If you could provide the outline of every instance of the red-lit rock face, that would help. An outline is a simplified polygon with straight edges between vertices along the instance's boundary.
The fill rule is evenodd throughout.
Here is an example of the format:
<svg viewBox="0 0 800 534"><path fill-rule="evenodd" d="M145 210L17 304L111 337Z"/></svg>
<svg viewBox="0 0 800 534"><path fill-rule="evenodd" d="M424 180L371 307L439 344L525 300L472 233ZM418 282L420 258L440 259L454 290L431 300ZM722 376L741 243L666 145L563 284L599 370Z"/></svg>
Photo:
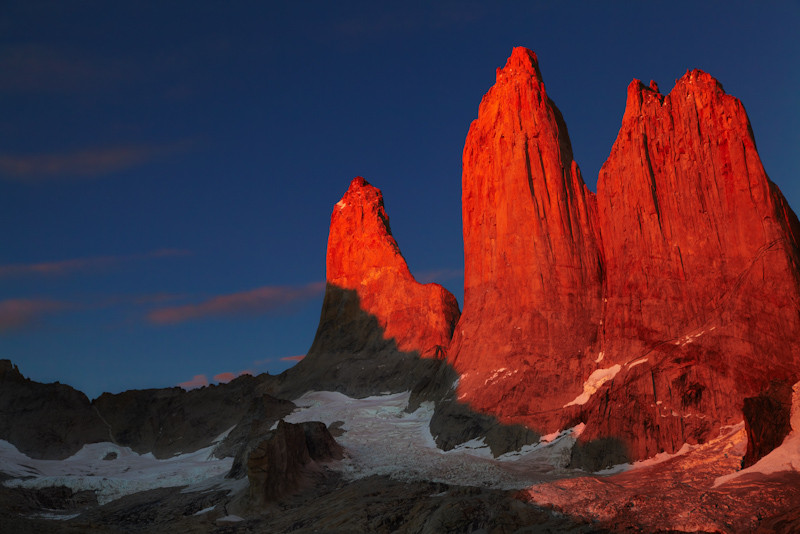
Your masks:
<svg viewBox="0 0 800 534"><path fill-rule="evenodd" d="M800 368L800 278L798 274L798 221L776 186L768 179L758 155L749 121L740 100L725 94L720 83L704 72L692 71L683 76L666 97L634 80L629 86L627 104L619 135L599 175L598 202L606 275L602 341L605 366L621 363L623 371L606 398L598 397L586 416L597 420L586 436L624 434L639 457L714 436L719 426L742 421L742 399L758 395L773 380L795 381ZM599 418L618 402L625 402L628 414Z"/></svg>
<svg viewBox="0 0 800 534"><path fill-rule="evenodd" d="M416 352L425 357L438 356L449 342L460 311L455 297L438 284L420 284L412 276L391 232L381 192L360 176L352 181L348 190L334 208L331 219L327 257L327 283L341 289L356 291L360 300L361 309L376 318L385 339L394 339L399 350L405 352Z"/></svg>
<svg viewBox="0 0 800 534"><path fill-rule="evenodd" d="M481 101L478 119L473 122L468 133L463 156L463 230L465 250L465 284L464 309L448 355L461 376L457 395L476 409L515 419L525 414L556 409L569 402L582 382L582 375L596 344L600 319L602 271L596 228L596 206L593 194L587 190L573 157L570 142L561 114L546 93L534 54L523 48L515 48L505 67L497 70L497 82Z"/></svg>
<svg viewBox="0 0 800 534"><path fill-rule="evenodd" d="M794 383L800 373L800 287L797 219L763 170L744 109L714 78L698 70L686 74L666 97L636 81L631 84L620 133L599 176L597 200L586 190L572 156L566 129L558 111L546 95L534 54L518 47L497 75L497 82L481 102L478 119L471 126L464 151L463 208L466 274L464 308L448 356L462 376L457 393L474 408L548 432L581 421L588 423L583 438L613 437L636 459L715 436L720 426L740 421L743 398L758 395L773 378Z"/></svg>

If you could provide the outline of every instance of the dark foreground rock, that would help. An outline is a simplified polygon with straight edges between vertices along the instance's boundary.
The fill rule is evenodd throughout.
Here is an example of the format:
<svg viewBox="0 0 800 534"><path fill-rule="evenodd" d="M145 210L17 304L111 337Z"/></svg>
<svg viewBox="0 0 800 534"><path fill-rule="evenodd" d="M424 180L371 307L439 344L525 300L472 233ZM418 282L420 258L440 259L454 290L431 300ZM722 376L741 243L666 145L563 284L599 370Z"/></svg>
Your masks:
<svg viewBox="0 0 800 534"><path fill-rule="evenodd" d="M234 461L231 469L227 476L236 479L243 478L246 474L247 459L250 453L264 438L270 434L270 430L276 423L295 409L294 403L265 394L251 400L247 411L228 435L214 450L214 455L219 458L234 456Z"/></svg>
<svg viewBox="0 0 800 534"><path fill-rule="evenodd" d="M768 389L758 396L744 399L743 408L745 427L747 434L747 450L742 462L742 468L749 467L780 445L791 430L790 421L792 405L792 386L785 382L773 382Z"/></svg>
<svg viewBox="0 0 800 534"><path fill-rule="evenodd" d="M401 482L381 475L349 482L332 472L317 472L313 486L302 492L275 501L259 512L246 514L237 511L235 499L222 490L183 493L175 488L164 488L128 496L65 521L51 521L22 517L0 507L0 522L5 532L34 533L117 533L121 532L150 533L178 532L183 533L308 533L315 532L338 533L423 533L427 534L479 532L504 533L594 533L611 532L585 521L575 521L565 516L517 499L514 492L465 487L429 482Z"/></svg>
<svg viewBox="0 0 800 534"><path fill-rule="evenodd" d="M308 481L309 472L315 470L317 462L324 462L343 458L343 449L336 442L322 422L306 422L298 424L287 423L281 419L276 428L249 453L247 460L247 474L249 482L249 490L250 504L259 508L269 501L274 501L303 487Z"/></svg>

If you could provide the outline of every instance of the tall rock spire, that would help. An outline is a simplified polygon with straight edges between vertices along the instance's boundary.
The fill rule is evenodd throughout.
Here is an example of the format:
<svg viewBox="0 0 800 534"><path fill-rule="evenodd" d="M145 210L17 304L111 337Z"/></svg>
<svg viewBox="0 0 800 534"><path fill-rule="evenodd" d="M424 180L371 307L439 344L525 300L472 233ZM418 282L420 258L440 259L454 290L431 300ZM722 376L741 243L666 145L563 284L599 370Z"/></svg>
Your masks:
<svg viewBox="0 0 800 534"><path fill-rule="evenodd" d="M293 398L309 390L337 390L353 396L368 396L388 391L397 392L409 390L420 380L427 379L439 366L460 313L456 298L439 284L420 284L414 279L391 232L381 191L357 176L332 212L326 259L327 281L320 320L316 335L306 357L282 376L282 384L276 393Z"/></svg>
<svg viewBox="0 0 800 534"><path fill-rule="evenodd" d="M573 157L570 140L561 113L547 95L535 54L524 48L515 48L503 69L497 70L496 83L482 99L477 120L469 128L463 155L463 232L465 251L465 284L464 309L448 357L461 374L459 397L477 409L513 416L561 407L574 388L579 386L586 361L594 352L600 322L602 271L596 224L596 206L593 194L587 190Z"/></svg>
<svg viewBox="0 0 800 534"><path fill-rule="evenodd" d="M631 82L620 132L599 177L597 198L586 189L574 160L564 121L545 91L534 53L517 47L483 99L465 142L462 179L465 256L464 309L447 356L460 374L458 397L475 409L546 432L585 422L582 438L600 445L575 449L575 463L596 468L606 461L642 458L715 437L721 427L741 421L743 402L769 389L772 381L793 385L800 377L800 224L776 186L768 178L759 159L749 121L740 101L724 92L720 83L702 71L689 71L665 97L654 83Z"/></svg>
<svg viewBox="0 0 800 534"><path fill-rule="evenodd" d="M622 436L637 458L713 437L721 426L741 421L743 399L759 395L774 380L792 384L800 377L800 266L798 220L775 185L768 179L757 152L750 123L740 100L726 94L718 81L700 70L687 72L666 97L635 80L629 85L627 104L618 137L600 173L597 194L606 270L604 321L601 341L607 364L621 364L623 371L605 395L594 398L585 417L593 421L585 437ZM609 407L624 401L628 414Z"/></svg>
<svg viewBox="0 0 800 534"><path fill-rule="evenodd" d="M437 356L448 345L459 314L458 304L454 296L438 284L420 284L413 277L392 234L381 191L361 177L356 177L340 201L335 205L331 218L326 264L328 285L358 293L362 310L376 318L385 338L394 340L399 350L405 352L416 352L425 357Z"/></svg>

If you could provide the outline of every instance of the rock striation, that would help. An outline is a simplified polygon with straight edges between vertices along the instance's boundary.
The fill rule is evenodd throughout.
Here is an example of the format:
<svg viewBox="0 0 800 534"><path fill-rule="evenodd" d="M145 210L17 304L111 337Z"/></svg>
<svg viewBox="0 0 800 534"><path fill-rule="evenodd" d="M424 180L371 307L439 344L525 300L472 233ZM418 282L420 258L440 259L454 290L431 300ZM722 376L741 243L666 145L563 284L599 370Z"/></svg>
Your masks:
<svg viewBox="0 0 800 534"><path fill-rule="evenodd" d="M750 123L740 101L724 92L720 83L703 71L689 71L665 97L652 82L649 87L633 80L619 134L600 173L597 196L587 190L573 157L565 122L546 92L534 53L517 47L483 100L465 141L462 178L465 257L464 309L448 351L448 359L459 373L458 398L478 410L547 433L583 422L587 425L581 438L607 457L638 459L715 437L721 427L741 421L744 398L759 396L772 380L795 383L800 373L800 224L776 186L769 180L758 156Z"/></svg>
<svg viewBox="0 0 800 534"><path fill-rule="evenodd" d="M457 326L448 357L461 376L457 396L474 408L516 420L526 414L551 411L569 402L582 382L581 375L595 349L601 317L602 267L594 195L586 188L573 154L563 117L546 92L535 54L525 48L516 48L503 69L498 69L495 84L481 102L477 119L470 126L463 153L462 206L465 265L464 311Z"/></svg>
<svg viewBox="0 0 800 534"><path fill-rule="evenodd" d="M424 359L442 358L460 313L456 298L439 284L420 284L412 276L391 231L381 192L361 177L355 177L343 197L333 208L326 257L327 282L319 326L314 341L305 358L282 376L283 386L275 394L292 399L308 390L333 390L361 397L388 391L404 391L431 372L435 362Z"/></svg>

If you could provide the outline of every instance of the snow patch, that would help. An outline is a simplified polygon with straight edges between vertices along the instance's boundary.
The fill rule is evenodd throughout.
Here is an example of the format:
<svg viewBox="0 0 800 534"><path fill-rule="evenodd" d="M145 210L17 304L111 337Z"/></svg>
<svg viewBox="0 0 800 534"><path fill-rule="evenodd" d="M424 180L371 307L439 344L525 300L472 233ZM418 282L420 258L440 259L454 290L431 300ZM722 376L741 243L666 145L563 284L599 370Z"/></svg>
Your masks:
<svg viewBox="0 0 800 534"><path fill-rule="evenodd" d="M649 358L645 357L628 364L628 369L630 369L636 366L647 362Z"/></svg>
<svg viewBox="0 0 800 534"><path fill-rule="evenodd" d="M598 363L603 360L604 356L604 351L600 351L595 361L595 363Z"/></svg>
<svg viewBox="0 0 800 534"><path fill-rule="evenodd" d="M423 402L414 413L405 412L410 392L356 399L334 392L310 392L295 400L298 409L285 418L287 422L321 421L329 425L335 421L344 421L349 431L335 439L345 448L345 459L330 464L328 468L340 471L346 479L354 480L374 475L388 475L403 481L427 480L452 484L508 489L521 489L542 481L557 478L569 461L570 451L575 442L574 429L563 433L551 442L525 446L519 451L493 458L483 439L470 440L447 452L437 448L429 426L434 410L433 402Z"/></svg>
<svg viewBox="0 0 800 534"><path fill-rule="evenodd" d="M800 472L800 382L793 385L792 406L790 417L791 431L780 445L753 465L748 468L717 478L714 483L714 487L724 484L743 475L752 474L768 475L780 472Z"/></svg>
<svg viewBox="0 0 800 534"><path fill-rule="evenodd" d="M575 405L584 405L596 391L606 382L613 379L622 368L618 363L613 366L606 369L597 369L589 376L583 387L583 392L572 401L564 405L563 408Z"/></svg>
<svg viewBox="0 0 800 534"><path fill-rule="evenodd" d="M193 515L196 516L202 515L207 513L213 511L215 507L215 505L213 505L211 506L194 513Z"/></svg>
<svg viewBox="0 0 800 534"><path fill-rule="evenodd" d="M233 458L216 459L212 454L214 445L194 452L158 461L151 453L140 455L128 448L111 443L98 443L86 445L74 455L64 460L42 460L30 458L16 449L11 443L0 440L0 470L14 478L2 482L7 487L41 488L55 486L66 486L74 491L89 490L95 491L101 505L130 494L157 488L183 486L200 482L216 477L221 483L232 464ZM116 454L115 460L103 460L111 452Z"/></svg>
<svg viewBox="0 0 800 534"><path fill-rule="evenodd" d="M241 517L236 515L228 515L217 519L217 522L221 522L225 523L232 522L240 522L245 520Z"/></svg>

